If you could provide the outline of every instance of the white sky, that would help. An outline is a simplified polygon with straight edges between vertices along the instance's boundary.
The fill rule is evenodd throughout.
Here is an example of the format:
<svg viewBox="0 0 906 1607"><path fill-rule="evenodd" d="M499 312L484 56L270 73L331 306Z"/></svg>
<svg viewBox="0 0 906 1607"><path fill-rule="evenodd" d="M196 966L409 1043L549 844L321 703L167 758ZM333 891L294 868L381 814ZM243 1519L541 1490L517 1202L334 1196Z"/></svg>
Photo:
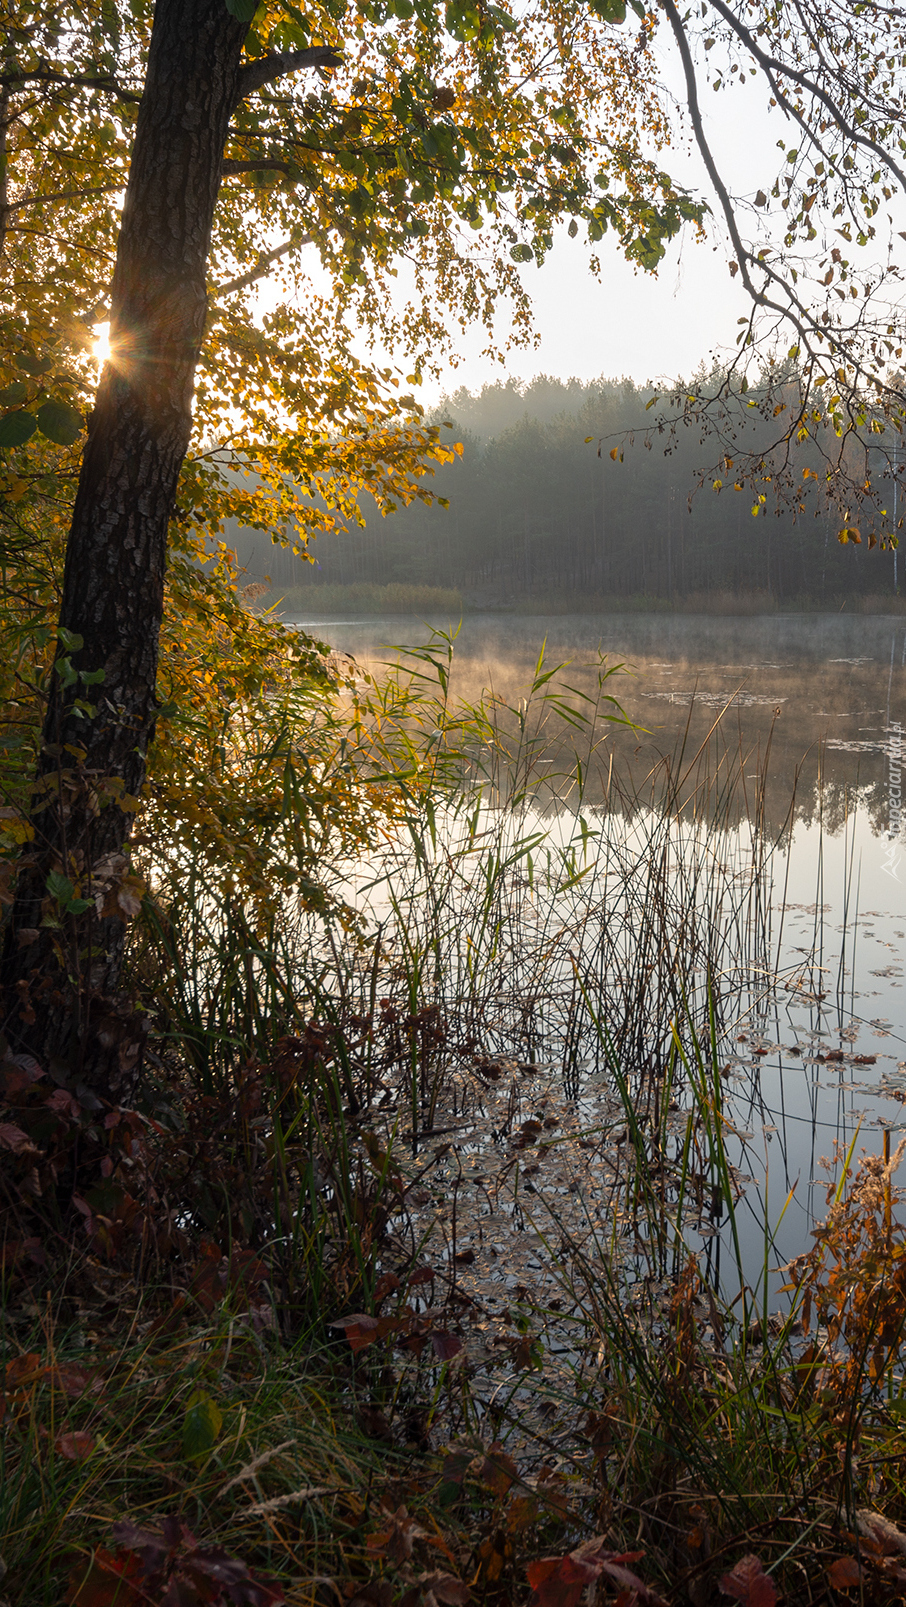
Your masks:
<svg viewBox="0 0 906 1607"><path fill-rule="evenodd" d="M746 312L746 301L730 280L725 250L697 244L691 233L669 246L657 278L635 271L606 237L597 248L603 266L600 281L588 271L588 250L579 239L569 240L564 229L541 269L531 265L523 274L533 302L539 343L535 348L510 350L504 368L479 355L486 341L477 334L459 342L463 362L439 382L438 393L465 386L473 392L486 382L514 375L527 380L542 372L562 378L631 377L639 383L690 374L715 346L732 347L737 319Z"/></svg>

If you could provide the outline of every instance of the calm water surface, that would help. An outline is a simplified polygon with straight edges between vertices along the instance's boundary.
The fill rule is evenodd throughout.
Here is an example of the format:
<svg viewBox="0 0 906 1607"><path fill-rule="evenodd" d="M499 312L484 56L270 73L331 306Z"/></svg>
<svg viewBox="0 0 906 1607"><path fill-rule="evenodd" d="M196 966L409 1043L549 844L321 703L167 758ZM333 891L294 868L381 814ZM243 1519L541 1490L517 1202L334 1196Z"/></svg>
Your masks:
<svg viewBox="0 0 906 1607"><path fill-rule="evenodd" d="M471 698L485 685L514 702L525 691L545 637L548 663L570 661L565 679L583 691L594 688L599 650L626 669L612 689L639 730L614 727L608 740L616 770L628 776L638 797L669 755L675 770L711 740L716 787L722 764L753 784L751 806L758 806L757 778L766 778L760 798L766 828L777 840L771 897L772 937L785 982L749 1009L725 1044L725 1084L737 1135L729 1147L740 1170L758 1181L749 1216L740 1216L754 1267L763 1257L763 1199L769 1221L776 1222L792 1185L796 1190L777 1237L774 1264L807 1248L810 1223L826 1213L824 1158L859 1129L858 1146L877 1153L887 1126L892 1149L906 1128L906 1016L902 962L906 946L906 832L897 825L899 728L906 719L906 621L895 617L783 616L732 618L669 615L524 617L509 615L467 617L455 644L455 690ZM424 642L429 629L410 618L308 622L313 632L370 667L393 656L388 644Z"/></svg>

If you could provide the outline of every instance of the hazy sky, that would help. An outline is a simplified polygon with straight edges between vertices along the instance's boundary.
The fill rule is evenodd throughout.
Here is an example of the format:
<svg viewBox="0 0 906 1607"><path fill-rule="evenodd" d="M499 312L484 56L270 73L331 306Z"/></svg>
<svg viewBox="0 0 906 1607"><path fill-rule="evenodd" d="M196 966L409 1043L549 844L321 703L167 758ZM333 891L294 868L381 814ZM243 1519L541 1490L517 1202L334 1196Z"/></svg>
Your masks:
<svg viewBox="0 0 906 1607"><path fill-rule="evenodd" d="M732 286L725 250L696 244L690 230L683 242L673 242L656 278L633 270L607 237L598 248L602 263L602 278L595 280L588 269L588 252L580 240L569 240L564 228L554 250L540 269L532 265L523 274L533 301L539 345L533 349L509 351L504 369L479 355L486 341L477 334L459 342L464 360L436 389L479 388L483 383L514 374L527 380L540 373L584 379L630 376L639 381L690 374L716 345L732 346L737 320L746 310L745 298Z"/></svg>

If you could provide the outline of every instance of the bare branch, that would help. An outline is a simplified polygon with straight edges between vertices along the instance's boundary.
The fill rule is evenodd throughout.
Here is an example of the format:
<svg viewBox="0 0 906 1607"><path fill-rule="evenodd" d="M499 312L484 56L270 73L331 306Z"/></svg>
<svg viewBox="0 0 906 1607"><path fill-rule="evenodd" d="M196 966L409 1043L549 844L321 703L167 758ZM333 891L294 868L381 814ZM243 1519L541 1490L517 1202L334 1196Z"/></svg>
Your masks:
<svg viewBox="0 0 906 1607"><path fill-rule="evenodd" d="M783 93L777 82L779 76L797 84L804 92L815 97L845 136L855 145L872 152L897 178L902 187L906 190L906 174L893 158L891 152L863 134L843 116L841 109L830 94L804 72L762 51L750 30L742 24L723 0L713 0L714 8L724 19L765 73L778 99L810 139L814 139L814 132L802 116Z"/></svg>
<svg viewBox="0 0 906 1607"><path fill-rule="evenodd" d="M93 196L112 193L124 188L124 179L118 179L110 184L72 191L35 194L8 204L5 209L8 216L24 208L45 204L84 199Z"/></svg>
<svg viewBox="0 0 906 1607"><path fill-rule="evenodd" d="M804 342L808 343L807 329L810 322L806 310L787 284L765 262L759 261L758 266L785 291L789 299L786 305L773 300L754 285L748 266L757 260L745 246L740 236L733 202L715 162L703 126L694 65L683 25L673 0L660 0L677 42L685 76L688 107L697 144L718 197L736 255L745 288L755 304L769 309L788 319Z"/></svg>

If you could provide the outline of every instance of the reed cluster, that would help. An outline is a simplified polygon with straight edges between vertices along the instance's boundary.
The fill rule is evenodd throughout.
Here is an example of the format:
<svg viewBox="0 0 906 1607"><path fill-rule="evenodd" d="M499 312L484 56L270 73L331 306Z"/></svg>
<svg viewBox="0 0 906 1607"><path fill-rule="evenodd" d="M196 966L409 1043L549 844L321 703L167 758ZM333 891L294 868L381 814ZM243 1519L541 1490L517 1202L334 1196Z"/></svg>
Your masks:
<svg viewBox="0 0 906 1607"><path fill-rule="evenodd" d="M0 1527L8 1600L32 1603L348 1602L352 1607L463 1603L705 1602L897 1600L906 1574L905 1403L901 1358L906 1256L894 1157L839 1155L829 1171L828 1217L776 1293L774 1230L762 1205L760 1259L743 1248L743 1193L725 1076L729 1035L779 981L770 907L787 837L770 835L763 812L769 752L751 785L752 755L687 741L630 794L612 769L607 731L621 721L618 666L601 663L594 695L540 656L523 701L458 702L450 680L454 639L438 635L379 680L350 679L342 696L343 760L371 792L374 825L367 850L322 860L320 902L303 886L267 903L235 879L206 880L190 856L147 857L150 889L132 939L131 982L147 1013L147 1037L131 1105L90 1126L25 1068L5 1072L6 1142Z"/></svg>

